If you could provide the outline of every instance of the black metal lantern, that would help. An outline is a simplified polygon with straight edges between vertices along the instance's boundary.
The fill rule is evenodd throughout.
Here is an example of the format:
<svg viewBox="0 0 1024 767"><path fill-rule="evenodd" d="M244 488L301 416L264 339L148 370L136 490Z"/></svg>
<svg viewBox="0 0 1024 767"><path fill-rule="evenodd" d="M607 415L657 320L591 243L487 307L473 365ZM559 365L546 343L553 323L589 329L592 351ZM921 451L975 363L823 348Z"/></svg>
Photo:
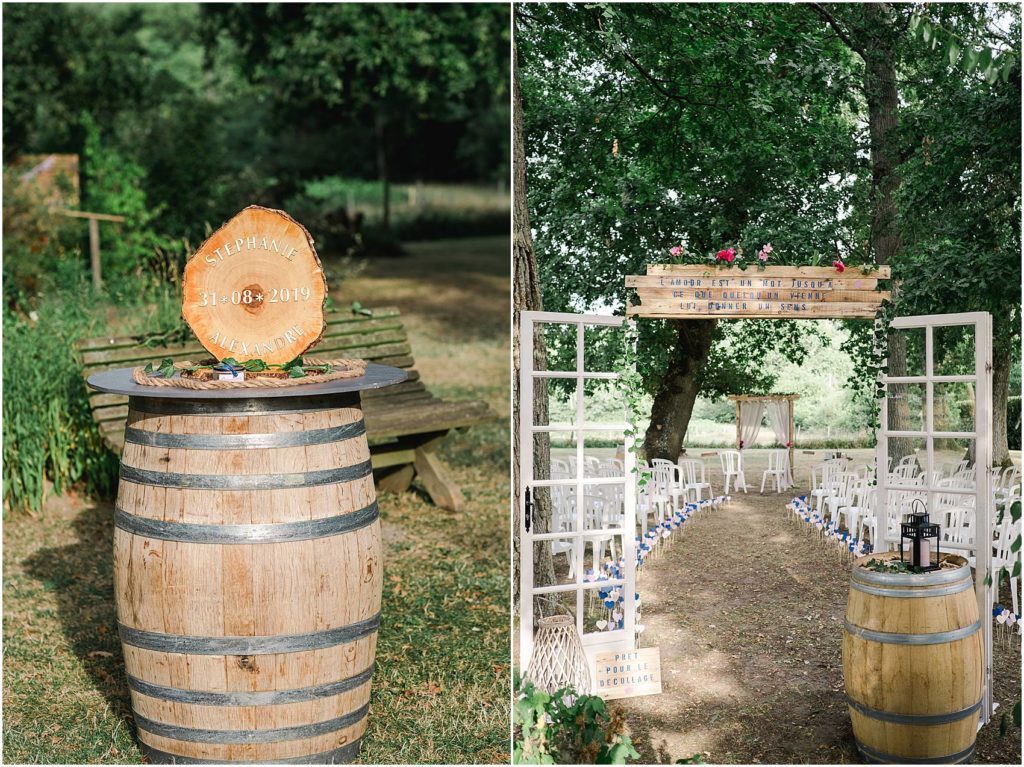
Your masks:
<svg viewBox="0 0 1024 767"><path fill-rule="evenodd" d="M940 529L938 524L930 522L925 504L918 499L914 502L921 505L922 511L913 511L905 516L901 524L900 557L901 562L906 562L910 568L925 571L937 570L940 566L939 545ZM904 557L904 540L910 540L909 553L909 562ZM934 565L931 561L934 552Z"/></svg>

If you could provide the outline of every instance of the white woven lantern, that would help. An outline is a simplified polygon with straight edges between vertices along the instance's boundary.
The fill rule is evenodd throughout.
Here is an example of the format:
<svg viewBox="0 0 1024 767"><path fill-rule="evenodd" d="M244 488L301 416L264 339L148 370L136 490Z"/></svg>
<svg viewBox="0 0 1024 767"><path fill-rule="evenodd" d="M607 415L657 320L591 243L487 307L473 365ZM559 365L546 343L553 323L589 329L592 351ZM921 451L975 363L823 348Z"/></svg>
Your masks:
<svg viewBox="0 0 1024 767"><path fill-rule="evenodd" d="M551 693L570 686L579 693L585 695L591 693L591 678L587 661L573 617L567 614L541 618L535 640L533 653L525 675L536 687Z"/></svg>

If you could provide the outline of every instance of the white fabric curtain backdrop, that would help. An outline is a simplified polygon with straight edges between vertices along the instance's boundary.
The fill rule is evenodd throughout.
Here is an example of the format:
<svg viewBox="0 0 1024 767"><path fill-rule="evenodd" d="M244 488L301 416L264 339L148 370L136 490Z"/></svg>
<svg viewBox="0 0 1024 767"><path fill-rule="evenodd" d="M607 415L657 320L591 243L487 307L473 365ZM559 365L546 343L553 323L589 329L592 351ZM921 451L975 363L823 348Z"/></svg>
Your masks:
<svg viewBox="0 0 1024 767"><path fill-rule="evenodd" d="M739 409L739 433L741 442L744 447L752 447L762 425L762 420L765 410L765 403L761 401L741 401Z"/></svg>
<svg viewBox="0 0 1024 767"><path fill-rule="evenodd" d="M790 423L790 414L792 406L792 400L771 400L766 403L767 414L769 423L774 433L776 440L780 445L785 446L792 441L792 435L789 431ZM792 486L792 466L787 466L787 474L786 481L788 486Z"/></svg>

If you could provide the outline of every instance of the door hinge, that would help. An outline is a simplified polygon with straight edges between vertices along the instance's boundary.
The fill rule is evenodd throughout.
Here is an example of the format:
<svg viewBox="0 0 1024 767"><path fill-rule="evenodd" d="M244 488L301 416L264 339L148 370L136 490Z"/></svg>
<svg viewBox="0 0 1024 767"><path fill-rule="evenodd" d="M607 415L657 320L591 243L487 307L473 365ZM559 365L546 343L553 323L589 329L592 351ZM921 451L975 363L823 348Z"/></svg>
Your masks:
<svg viewBox="0 0 1024 767"><path fill-rule="evenodd" d="M525 490L524 519L525 532L530 532L532 520L533 505L531 498L531 490L528 486Z"/></svg>

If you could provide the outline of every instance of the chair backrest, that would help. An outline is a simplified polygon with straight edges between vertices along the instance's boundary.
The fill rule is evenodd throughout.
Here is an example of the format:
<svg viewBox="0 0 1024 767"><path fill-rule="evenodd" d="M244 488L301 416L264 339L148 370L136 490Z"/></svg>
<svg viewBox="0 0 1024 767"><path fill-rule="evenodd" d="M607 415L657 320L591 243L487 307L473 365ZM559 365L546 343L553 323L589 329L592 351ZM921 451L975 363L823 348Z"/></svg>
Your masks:
<svg viewBox="0 0 1024 767"><path fill-rule="evenodd" d="M719 456L723 471L724 472L732 474L742 469L742 455L741 451L735 450L725 450L719 452Z"/></svg>
<svg viewBox="0 0 1024 767"><path fill-rule="evenodd" d="M854 490L859 479L858 475L853 472L847 472L843 471L837 477L836 485L837 487L837 497L851 501Z"/></svg>
<svg viewBox="0 0 1024 767"><path fill-rule="evenodd" d="M768 452L768 471L781 471L785 469L788 458L788 451L784 449L773 449Z"/></svg>
<svg viewBox="0 0 1024 767"><path fill-rule="evenodd" d="M683 481L688 485L696 485L699 483L706 483L705 476L705 466L704 462L698 459L680 459L678 463L682 474Z"/></svg>
<svg viewBox="0 0 1024 767"><path fill-rule="evenodd" d="M603 495L599 493L588 493L584 495L584 530L593 530L607 527L606 521L610 521L611 514L607 498Z"/></svg>
<svg viewBox="0 0 1024 767"><path fill-rule="evenodd" d="M1020 478L1020 468L1015 465L1011 465L1004 470L1000 479L999 485L1002 490L1011 491L1019 484Z"/></svg>
<svg viewBox="0 0 1024 767"><path fill-rule="evenodd" d="M822 485L826 487L830 486L834 487L845 470L845 461L841 459L828 459L822 465Z"/></svg>

